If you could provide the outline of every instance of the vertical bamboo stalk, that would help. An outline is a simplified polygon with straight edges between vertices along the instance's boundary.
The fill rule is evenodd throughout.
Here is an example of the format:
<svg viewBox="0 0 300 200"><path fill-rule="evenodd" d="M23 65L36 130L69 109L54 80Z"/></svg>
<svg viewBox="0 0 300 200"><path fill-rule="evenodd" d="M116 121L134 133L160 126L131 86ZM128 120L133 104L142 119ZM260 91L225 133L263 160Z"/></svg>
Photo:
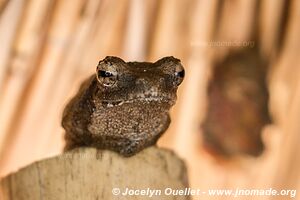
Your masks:
<svg viewBox="0 0 300 200"><path fill-rule="evenodd" d="M164 1L160 2L159 9L157 15L157 20L155 24L155 31L150 39L151 43L148 58L149 56L149 60L156 60L161 57L171 55L179 58L183 58L184 56L185 45L187 41L184 40L187 38L182 36L186 35L187 24L188 25L187 20L189 16L188 9L191 2L187 1L173 0L175 1Z"/></svg>
<svg viewBox="0 0 300 200"><path fill-rule="evenodd" d="M15 37L17 33L18 25L20 22L22 14L22 9L23 9L25 5L25 1L23 0L11 0L10 2L6 2L5 10L4 9L2 14L1 12L0 19L0 39L1 43L0 50L0 90L2 91L4 83L5 74L7 74L8 67L9 61L12 51L12 47ZM0 98L0 104L1 102L3 97L3 93L1 91ZM0 132L0 141L2 141L1 138L2 132ZM0 148L1 150L1 146L0 144Z"/></svg>
<svg viewBox="0 0 300 200"><path fill-rule="evenodd" d="M300 126L299 122L300 114L300 82L298 78L297 88L294 93L288 113L284 122L283 132L284 135L281 147L281 151L278 157L277 163L275 164L277 171L274 182L274 186L278 188L299 189L297 187L300 182L300 174L299 170L300 166L300 156L299 158L300 150L299 144L300 138ZM297 60L300 62L300 59Z"/></svg>
<svg viewBox="0 0 300 200"><path fill-rule="evenodd" d="M0 107L1 112L0 113L0 122L1 120L0 129L0 156L1 154L6 137L7 133L7 129L9 125L12 118L13 112L10 107L6 105L8 99L5 94L4 87L5 86L4 82L8 72L9 63L12 52L12 48L17 32L18 26L21 20L23 6L24 7L26 3L22 0L13 0L15 1L6 2L5 10L1 13L0 24L0 40L1 42L0 51ZM13 101L16 99L9 99L9 101ZM15 91L10 91L13 92Z"/></svg>
<svg viewBox="0 0 300 200"><path fill-rule="evenodd" d="M126 29L124 41L123 51L124 59L129 60L145 60L146 54L146 49L147 42L146 44L147 34L147 28L149 25L149 15L146 13L150 11L148 6L150 1L145 1L133 0L129 2L129 11L127 19Z"/></svg>
<svg viewBox="0 0 300 200"><path fill-rule="evenodd" d="M203 184L209 185L207 178L205 183L196 177L212 174L207 171L201 169L205 166L201 163L203 159L199 159L200 153L199 149L200 134L199 136L200 128L200 119L204 116L200 113L204 113L205 97L205 87L210 66L212 49L205 45L212 37L212 36L216 14L215 13L218 5L218 1L196 1L192 11L191 21L189 25L189 41L188 56L185 64L187 65L185 84L182 93L180 105L178 113L179 113L175 130L175 143L174 147L180 155L185 156L188 163L192 166L189 170L191 185L202 189Z"/></svg>
<svg viewBox="0 0 300 200"><path fill-rule="evenodd" d="M89 42L86 48L85 53L82 57L81 62L81 66L78 72L79 77L82 78L86 77L89 74L94 72L95 68L94 68L98 61L108 55L119 55L122 49L122 42L124 35L124 30L126 18L128 4L127 0L123 1L111 0L103 0L97 14L92 26L94 27L93 33L89 37Z"/></svg>
<svg viewBox="0 0 300 200"><path fill-rule="evenodd" d="M261 31L259 32L260 36L260 41L262 49L265 55L270 56L272 56L270 58L275 55L275 53L279 50L278 48L278 44L280 28L280 23L283 17L284 10L284 4L288 2L281 0L275 1L275 2L271 0L264 0L262 1L261 2L262 6L261 7L260 29Z"/></svg>
<svg viewBox="0 0 300 200"><path fill-rule="evenodd" d="M255 17L255 13L256 9L257 1L253 0L247 0L243 1L224 1L224 5L222 13L219 24L218 31L219 32L218 37L221 41L240 41L238 42L250 40L253 35L253 24ZM227 48L233 48L232 46Z"/></svg>

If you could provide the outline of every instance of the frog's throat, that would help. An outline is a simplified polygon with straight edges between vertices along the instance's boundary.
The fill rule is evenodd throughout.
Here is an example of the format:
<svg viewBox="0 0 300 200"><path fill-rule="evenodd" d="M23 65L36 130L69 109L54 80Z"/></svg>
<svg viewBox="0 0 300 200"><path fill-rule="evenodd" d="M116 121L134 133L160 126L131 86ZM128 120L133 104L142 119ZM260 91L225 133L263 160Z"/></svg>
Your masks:
<svg viewBox="0 0 300 200"><path fill-rule="evenodd" d="M145 98L137 98L126 100L117 100L111 101L109 100L105 101L101 101L102 105L105 107L111 107L120 106L124 104L129 104L137 102L141 102L148 103L153 102L162 103L166 103L172 105L176 104L175 103L175 100L169 98L159 97L149 97Z"/></svg>

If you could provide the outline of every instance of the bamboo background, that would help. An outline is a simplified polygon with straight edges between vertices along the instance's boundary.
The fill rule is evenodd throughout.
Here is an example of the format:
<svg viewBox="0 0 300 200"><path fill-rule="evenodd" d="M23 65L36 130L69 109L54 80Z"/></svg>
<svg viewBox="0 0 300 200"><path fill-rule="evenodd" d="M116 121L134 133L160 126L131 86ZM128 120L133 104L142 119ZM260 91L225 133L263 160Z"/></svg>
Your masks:
<svg viewBox="0 0 300 200"><path fill-rule="evenodd" d="M186 71L186 77L179 91L179 97L176 105L172 110L172 121L171 126L161 139L158 145L174 149L188 164L190 186L203 190L218 188L261 188L300 189L300 126L298 121L300 117L300 59L298 55L300 51L300 0L264 0L260 1L248 0L225 1L221 0L193 0L187 1L175 0L71 0L0 0L0 177L34 161L60 153L64 144L63 139L63 130L60 126L61 114L65 104L75 93L81 81L94 71L98 61L108 55L116 55L126 60L155 61L164 56L172 55L181 59ZM257 2L260 2L259 28L260 46L264 54L271 62L271 69L268 79L268 86L270 93L269 105L274 123L263 129L263 139L266 146L265 152L258 158L240 156L228 161L218 161L204 151L201 146L201 138L200 123L205 115L206 95L206 88L212 68L211 63L226 53L233 46L210 46L210 41L250 41L253 30L253 20L257 15ZM270 196L269 199L283 198Z"/></svg>

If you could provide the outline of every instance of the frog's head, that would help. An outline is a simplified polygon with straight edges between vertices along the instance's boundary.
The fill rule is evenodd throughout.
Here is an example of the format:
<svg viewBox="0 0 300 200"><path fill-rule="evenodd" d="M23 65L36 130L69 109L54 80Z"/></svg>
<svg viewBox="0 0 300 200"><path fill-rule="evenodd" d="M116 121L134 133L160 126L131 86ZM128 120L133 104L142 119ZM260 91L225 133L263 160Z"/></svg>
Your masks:
<svg viewBox="0 0 300 200"><path fill-rule="evenodd" d="M121 106L124 104L130 104L134 103L138 105L141 103L148 103L152 105L164 105L170 108L176 102L176 94L178 86L182 83L184 76L184 69L179 59L172 57L165 57L153 63L147 62L126 62L117 57L109 56L99 62L96 71L97 85L99 89L96 95L98 96L103 105L110 107Z"/></svg>

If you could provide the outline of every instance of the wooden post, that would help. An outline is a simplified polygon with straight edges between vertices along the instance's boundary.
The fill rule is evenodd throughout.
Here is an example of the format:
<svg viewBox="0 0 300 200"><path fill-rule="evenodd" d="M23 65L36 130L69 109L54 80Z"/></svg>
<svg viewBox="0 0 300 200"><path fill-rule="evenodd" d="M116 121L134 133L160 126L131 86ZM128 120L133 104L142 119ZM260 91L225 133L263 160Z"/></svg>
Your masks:
<svg viewBox="0 0 300 200"><path fill-rule="evenodd" d="M151 199L189 199L189 196L184 196L164 195L165 188L180 189L184 189L188 186L186 169L184 163L175 154L170 151L154 147L150 147L132 157L127 158L123 157L116 153L105 150L99 150L92 148L79 148L55 157L36 162L2 179L0 183L0 200L39 200L43 199L64 200L78 200L101 199L105 200L118 199L150 199L150 194L150 190L161 191L161 196L157 192ZM149 195L115 195L112 193L125 192L127 188L142 191Z"/></svg>

